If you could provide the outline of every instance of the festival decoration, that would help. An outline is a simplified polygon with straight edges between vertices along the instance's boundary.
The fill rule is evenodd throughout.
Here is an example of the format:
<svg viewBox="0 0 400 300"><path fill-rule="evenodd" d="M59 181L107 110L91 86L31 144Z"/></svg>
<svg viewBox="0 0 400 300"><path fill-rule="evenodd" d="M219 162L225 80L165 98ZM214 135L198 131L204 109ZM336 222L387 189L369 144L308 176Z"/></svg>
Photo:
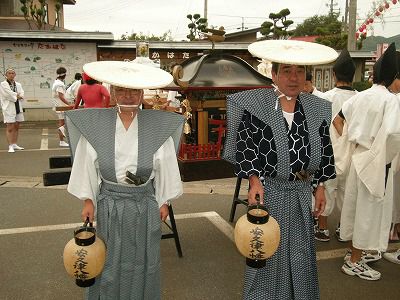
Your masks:
<svg viewBox="0 0 400 300"><path fill-rule="evenodd" d="M372 8L370 12L368 13L366 18L363 22L358 28L355 34L356 35L356 39L361 42L367 37L367 33L370 29L373 23L374 23L374 19L378 17L383 20L383 15L386 11L390 9L391 5L396 5L398 2L398 0L391 0L391 3L386 0L385 0L377 2L373 2Z"/></svg>
<svg viewBox="0 0 400 300"><path fill-rule="evenodd" d="M246 264L251 267L256 268L263 268L266 264L266 259L272 256L276 251L279 245L280 239L280 228L277 222L268 212L265 206L261 204L256 204L258 205L249 206L247 214L240 217L235 226L234 234L236 246L241 254L246 257Z"/></svg>
<svg viewBox="0 0 400 300"><path fill-rule="evenodd" d="M99 275L102 271L104 266L106 253L106 248L104 243L100 238L96 237L96 230L88 218L83 225L74 231L74 238L69 241L65 246L63 256L64 266L68 274L76 279L76 284L81 287L87 287L93 285L95 281L95 277Z"/></svg>

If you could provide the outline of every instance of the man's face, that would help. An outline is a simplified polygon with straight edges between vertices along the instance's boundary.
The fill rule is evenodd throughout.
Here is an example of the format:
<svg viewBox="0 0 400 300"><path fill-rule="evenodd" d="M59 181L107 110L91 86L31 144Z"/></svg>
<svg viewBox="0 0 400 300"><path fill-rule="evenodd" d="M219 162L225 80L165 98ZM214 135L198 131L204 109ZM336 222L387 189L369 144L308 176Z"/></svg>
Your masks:
<svg viewBox="0 0 400 300"><path fill-rule="evenodd" d="M8 80L13 81L14 81L14 79L16 76L16 72L13 70L8 70L5 75Z"/></svg>
<svg viewBox="0 0 400 300"><path fill-rule="evenodd" d="M113 97L118 104L127 105L139 105L142 103L143 97L143 90L132 89L120 87L113 86L112 89L112 93Z"/></svg>
<svg viewBox="0 0 400 300"><path fill-rule="evenodd" d="M290 97L296 97L303 91L305 84L305 76L306 74L304 66L292 65L283 64L279 64L278 72L276 73L272 72L272 79L277 86L280 91L286 95Z"/></svg>

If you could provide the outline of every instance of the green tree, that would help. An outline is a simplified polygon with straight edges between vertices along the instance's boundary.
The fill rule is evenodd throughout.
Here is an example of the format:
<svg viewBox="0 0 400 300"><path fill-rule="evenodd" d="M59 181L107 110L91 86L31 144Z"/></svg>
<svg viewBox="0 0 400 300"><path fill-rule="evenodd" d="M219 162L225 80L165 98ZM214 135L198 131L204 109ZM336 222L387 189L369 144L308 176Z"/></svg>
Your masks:
<svg viewBox="0 0 400 300"><path fill-rule="evenodd" d="M329 13L328 15L314 16L304 20L304 22L298 25L294 31L293 36L318 36L315 41L321 44L329 46L335 49L341 49L346 48L347 44L347 35L342 32L343 24L338 19L340 13Z"/></svg>
<svg viewBox="0 0 400 300"><path fill-rule="evenodd" d="M31 22L35 24L38 30L45 29L47 10L46 12L47 3L48 5L47 0L38 0L38 5L32 0L19 0L22 5L21 10L27 23L28 23L29 29L32 29ZM55 4L55 8L56 16L55 22L53 25L52 29L54 29L58 21L59 15L60 10L61 12L62 4L62 0L57 0Z"/></svg>
<svg viewBox="0 0 400 300"><path fill-rule="evenodd" d="M266 37L274 39L278 39L282 37L286 37L292 34L292 32L288 30L288 27L293 24L293 20L288 20L287 17L290 13L289 9L285 8L278 13L270 13L269 18L273 22L266 21L261 24L261 28L260 33Z"/></svg>
<svg viewBox="0 0 400 300"><path fill-rule="evenodd" d="M138 33L132 33L131 35L125 34L122 35L120 39L123 40L145 41L173 41L172 34L170 30L167 31L160 36L157 36L153 34L149 35L143 34L142 32Z"/></svg>
<svg viewBox="0 0 400 300"><path fill-rule="evenodd" d="M188 33L187 38L191 41L200 39L201 36L201 32L205 32L207 27L207 20L206 18L202 18L200 14L188 14L187 17L190 21L188 25L189 31L189 35Z"/></svg>

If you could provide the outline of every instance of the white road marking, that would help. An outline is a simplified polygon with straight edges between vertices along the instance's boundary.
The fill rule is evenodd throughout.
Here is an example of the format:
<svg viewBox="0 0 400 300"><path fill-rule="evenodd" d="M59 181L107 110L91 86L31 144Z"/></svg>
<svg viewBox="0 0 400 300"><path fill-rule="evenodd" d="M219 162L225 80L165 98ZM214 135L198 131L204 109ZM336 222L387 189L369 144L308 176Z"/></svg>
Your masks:
<svg viewBox="0 0 400 300"><path fill-rule="evenodd" d="M40 150L48 150L48 128L43 128L42 130L42 134Z"/></svg>
<svg viewBox="0 0 400 300"><path fill-rule="evenodd" d="M217 212L213 211L209 211L207 212L181 214L175 215L175 219L178 220L182 219L207 218L215 226L226 236L234 243L234 237L233 235L234 229L231 224L222 218ZM25 227L20 228L0 229L0 236L6 235L37 232L41 232L59 230L64 230L69 229L76 228L82 225L82 223L72 223L68 224L50 225L45 226ZM330 259L342 257L346 254L347 248L343 248L339 249L336 249L324 251L317 251L317 261L325 260ZM388 250L389 252L399 248L400 247L400 243L393 243L389 245Z"/></svg>
<svg viewBox="0 0 400 300"><path fill-rule="evenodd" d="M42 149L24 149L26 150L15 152L18 153L34 152L39 151L45 151ZM54 148L44 149L47 150L55 151L58 150L68 150L69 152L69 148L63 148L59 147L61 148ZM4 153L9 151L8 150L0 150L0 153Z"/></svg>

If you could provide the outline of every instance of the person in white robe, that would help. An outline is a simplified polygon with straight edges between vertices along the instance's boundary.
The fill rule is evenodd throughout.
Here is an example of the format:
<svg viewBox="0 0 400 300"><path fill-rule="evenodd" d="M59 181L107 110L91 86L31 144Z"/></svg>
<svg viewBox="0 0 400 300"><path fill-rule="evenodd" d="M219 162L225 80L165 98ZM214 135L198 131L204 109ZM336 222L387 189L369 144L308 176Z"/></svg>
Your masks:
<svg viewBox="0 0 400 300"><path fill-rule="evenodd" d="M8 68L5 73L6 80L5 80L0 83L0 97L1 105L3 116L3 120L6 125L6 136L8 144L8 152L13 153L17 150L23 150L25 149L17 144L18 135L19 131L20 123L24 121L22 102L24 101L24 91L21 84L15 81L16 71L12 68Z"/></svg>
<svg viewBox="0 0 400 300"><path fill-rule="evenodd" d="M399 241L400 231L400 154L398 154L392 163L393 173L393 201L392 222L391 229L389 237L389 241L395 242ZM387 252L382 255L387 260L393 263L400 264L400 247L397 251L393 252ZM392 85L392 92L396 94L400 103L400 79L397 78ZM400 69L400 51L396 51L398 62L397 60L399 71Z"/></svg>
<svg viewBox="0 0 400 300"><path fill-rule="evenodd" d="M70 145L64 141L65 134L64 133L64 127L65 123L64 118L64 112L58 111L56 109L61 106L69 106L69 102L66 98L66 89L64 81L65 79L67 70L63 67L59 67L56 71L57 77L52 86L52 99L53 109L56 113L58 120L58 124L59 146L62 147L67 147Z"/></svg>
<svg viewBox="0 0 400 300"><path fill-rule="evenodd" d="M78 90L82 83L82 77L81 73L76 73L74 77L74 81L66 90L65 98L69 101L70 104L74 104L75 100L77 96Z"/></svg>
<svg viewBox="0 0 400 300"><path fill-rule="evenodd" d="M345 184L350 163L350 157L353 150L354 152L354 144L349 143L347 139L347 127L346 123L340 136L332 125L330 128L330 134L335 160L336 178L324 182L325 189L326 203L325 211L318 217L318 225L315 229L315 236L316 240L325 242L330 240L328 225L328 218L336 207L340 214L342 208L345 189ZM335 83L335 87L327 92L321 94L319 97L326 99L332 103L332 119L337 115L346 101L357 93L352 87L352 83L354 76L356 67L347 49L343 49L340 54L333 67L333 72ZM338 223L336 230L336 237L341 241L340 236L340 228Z"/></svg>
<svg viewBox="0 0 400 300"><path fill-rule="evenodd" d="M161 222L167 220L170 202L184 193L176 155L183 127L184 119L181 115L155 110L141 110L139 107L143 100L144 89L162 87L172 82L172 76L163 70L127 62L110 62L104 61L86 64L83 68L89 76L99 81L111 83L111 94L116 101L116 108L77 110L66 112L66 121L73 157L73 165L67 191L81 200L84 205L81 214L82 220L97 221L97 233L105 242L107 249L105 266L101 274L87 291L87 299L160 299L160 256Z"/></svg>
<svg viewBox="0 0 400 300"><path fill-rule="evenodd" d="M372 87L357 94L344 103L341 111L335 118L333 123L339 134L345 121L348 129L348 140L356 146L351 159L351 163L347 180L344 200L341 217L340 237L344 240L351 242L351 254L345 257L345 261L341 269L345 274L358 277L367 280L377 280L381 278L381 273L371 268L362 258L362 250L386 251L388 244L388 236L390 228L392 209L392 182L390 168L390 164L400 149L400 123L398 119L400 112L400 106L396 96L389 91L392 84L398 74L396 52L393 42L374 65L374 83Z"/></svg>

